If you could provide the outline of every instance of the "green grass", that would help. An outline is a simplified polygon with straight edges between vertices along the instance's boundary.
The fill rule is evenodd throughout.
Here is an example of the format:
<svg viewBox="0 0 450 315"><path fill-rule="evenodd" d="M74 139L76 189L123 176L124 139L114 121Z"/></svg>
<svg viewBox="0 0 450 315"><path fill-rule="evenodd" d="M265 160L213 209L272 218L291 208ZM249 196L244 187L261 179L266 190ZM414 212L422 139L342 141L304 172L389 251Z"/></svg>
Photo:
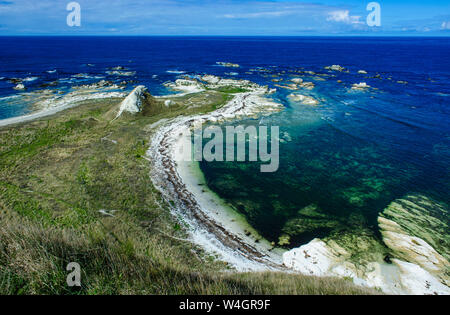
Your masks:
<svg viewBox="0 0 450 315"><path fill-rule="evenodd" d="M144 157L152 132L145 128L161 119L210 111L220 107L230 98L229 92L208 92L176 99L172 107L156 106L148 115L122 118L112 123L107 113L121 101L117 99L87 102L49 118L11 127L0 129L0 294L371 294L377 292L353 286L350 281L275 273L232 273L227 265L206 253L188 240L184 225L171 216L168 207L149 179L150 165ZM66 285L66 265L71 262L78 262L82 269L82 288L75 291ZM102 215L99 210L109 211L114 217Z"/></svg>
<svg viewBox="0 0 450 315"><path fill-rule="evenodd" d="M223 93L233 94L249 92L250 91L244 88L231 86L225 86L214 90Z"/></svg>

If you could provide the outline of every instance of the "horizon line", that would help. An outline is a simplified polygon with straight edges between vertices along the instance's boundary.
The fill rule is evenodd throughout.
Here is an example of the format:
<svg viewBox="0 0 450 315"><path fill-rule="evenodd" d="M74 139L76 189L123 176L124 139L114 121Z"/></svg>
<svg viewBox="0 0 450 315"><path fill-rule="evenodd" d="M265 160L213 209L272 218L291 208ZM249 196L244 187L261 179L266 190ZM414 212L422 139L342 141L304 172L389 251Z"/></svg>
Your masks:
<svg viewBox="0 0 450 315"><path fill-rule="evenodd" d="M368 38L373 37L395 37L400 38L421 37L450 38L450 35L436 34L425 35L423 34L411 35L413 34L406 35L384 34L373 34L369 35L365 34L337 35L335 34L331 35L327 34L319 35L186 35L188 34L180 35L150 35L118 34L111 35L103 34L86 34L82 35L64 34L8 34L4 35L0 34L0 37L205 37L209 37L248 38L254 37L267 38L271 37L274 38L284 38L289 37L293 38L304 37L334 37L338 38L349 37L364 37Z"/></svg>

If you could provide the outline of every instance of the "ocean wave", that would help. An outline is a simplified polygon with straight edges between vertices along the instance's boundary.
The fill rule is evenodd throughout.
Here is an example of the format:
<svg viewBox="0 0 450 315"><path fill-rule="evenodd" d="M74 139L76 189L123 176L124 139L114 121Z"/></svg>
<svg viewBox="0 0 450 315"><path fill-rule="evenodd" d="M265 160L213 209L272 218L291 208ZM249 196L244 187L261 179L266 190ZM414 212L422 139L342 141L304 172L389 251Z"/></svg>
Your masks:
<svg viewBox="0 0 450 315"><path fill-rule="evenodd" d="M92 75L84 73L79 73L81 74L76 74L71 76L72 78L83 79L100 79L104 78L104 76Z"/></svg>
<svg viewBox="0 0 450 315"><path fill-rule="evenodd" d="M50 74L55 73L58 71L56 70L47 70L49 71L45 71Z"/></svg>
<svg viewBox="0 0 450 315"><path fill-rule="evenodd" d="M176 70L168 70L165 72L172 74L182 74L186 73L186 71Z"/></svg>
<svg viewBox="0 0 450 315"><path fill-rule="evenodd" d="M107 71L105 72L109 75L120 76L135 76L136 74L136 72L134 71L120 71L114 70L116 71Z"/></svg>
<svg viewBox="0 0 450 315"><path fill-rule="evenodd" d="M4 101L14 99L21 97L21 95L9 95L11 96L1 97L0 96L0 101Z"/></svg>
<svg viewBox="0 0 450 315"><path fill-rule="evenodd" d="M72 83L76 80L72 78L64 78L57 80L61 83Z"/></svg>
<svg viewBox="0 0 450 315"><path fill-rule="evenodd" d="M31 82L36 80L40 78L38 77L29 77L25 78L21 81L27 82Z"/></svg>

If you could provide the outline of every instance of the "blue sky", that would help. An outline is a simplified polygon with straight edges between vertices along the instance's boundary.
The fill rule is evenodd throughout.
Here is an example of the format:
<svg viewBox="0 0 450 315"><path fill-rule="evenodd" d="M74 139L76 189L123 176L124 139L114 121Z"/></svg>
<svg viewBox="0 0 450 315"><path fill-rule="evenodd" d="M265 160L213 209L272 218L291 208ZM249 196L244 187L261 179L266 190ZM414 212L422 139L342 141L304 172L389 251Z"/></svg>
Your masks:
<svg viewBox="0 0 450 315"><path fill-rule="evenodd" d="M0 35L285 35L289 36L304 35L359 35L450 36L450 0L377 0L381 7L381 27L369 27L365 21L370 12L365 9L370 0L313 0L307 1L285 0L260 1L256 0L77 0L81 7L81 27L69 27L66 22L68 12L65 7L72 0L0 0Z"/></svg>

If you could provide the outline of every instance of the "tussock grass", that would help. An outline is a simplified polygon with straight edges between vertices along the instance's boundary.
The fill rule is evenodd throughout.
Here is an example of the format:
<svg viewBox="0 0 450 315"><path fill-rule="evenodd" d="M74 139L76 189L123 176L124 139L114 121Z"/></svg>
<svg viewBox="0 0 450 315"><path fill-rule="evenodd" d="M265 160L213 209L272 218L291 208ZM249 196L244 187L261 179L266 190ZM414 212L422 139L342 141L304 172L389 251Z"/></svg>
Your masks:
<svg viewBox="0 0 450 315"><path fill-rule="evenodd" d="M351 281L274 273L235 273L224 263L204 252L188 240L183 225L171 216L167 207L149 179L150 166L144 157L152 131L145 127L165 118L210 111L221 106L231 96L223 92L212 92L178 98L171 107L157 106L145 115L130 117L111 122L109 112L120 103L120 99L92 101L49 118L0 130L0 294L371 294L377 292L353 286ZM79 263L82 270L82 287L77 291L66 286L66 265L71 262Z"/></svg>

